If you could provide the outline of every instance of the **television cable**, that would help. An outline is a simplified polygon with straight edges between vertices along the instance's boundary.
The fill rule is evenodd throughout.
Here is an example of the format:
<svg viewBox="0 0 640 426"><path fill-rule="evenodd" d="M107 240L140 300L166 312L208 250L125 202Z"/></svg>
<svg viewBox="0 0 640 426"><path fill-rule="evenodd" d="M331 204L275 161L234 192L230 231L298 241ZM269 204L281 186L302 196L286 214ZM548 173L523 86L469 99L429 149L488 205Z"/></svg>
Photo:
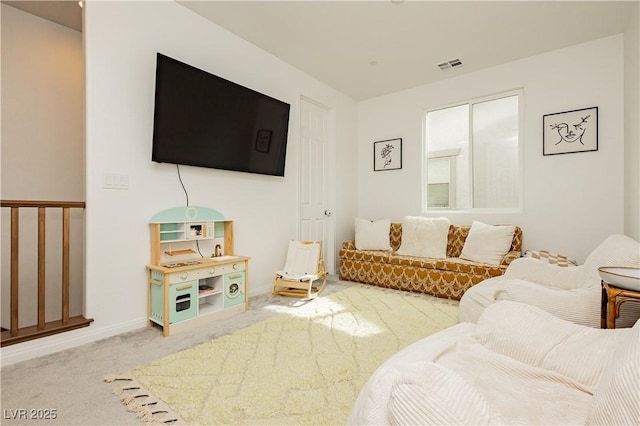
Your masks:
<svg viewBox="0 0 640 426"><path fill-rule="evenodd" d="M189 204L189 196L180 174L179 164L176 164L177 173L179 181L185 194L186 200L186 205L188 208ZM202 258L204 258L204 256L201 252L199 245L199 241L197 240L196 239L196 244L197 250L201 257Z"/></svg>

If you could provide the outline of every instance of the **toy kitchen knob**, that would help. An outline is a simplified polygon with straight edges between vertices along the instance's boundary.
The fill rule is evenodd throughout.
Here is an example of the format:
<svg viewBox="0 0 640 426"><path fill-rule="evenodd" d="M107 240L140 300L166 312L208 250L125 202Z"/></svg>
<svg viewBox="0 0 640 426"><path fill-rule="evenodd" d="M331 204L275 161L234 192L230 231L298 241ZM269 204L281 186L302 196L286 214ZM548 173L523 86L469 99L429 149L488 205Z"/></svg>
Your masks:
<svg viewBox="0 0 640 426"><path fill-rule="evenodd" d="M188 277L188 273L186 272L182 272L180 276L182 280L183 279L186 279Z"/></svg>
<svg viewBox="0 0 640 426"><path fill-rule="evenodd" d="M213 268L211 268L208 270L209 274L214 274L215 272L215 268L211 267Z"/></svg>
<svg viewBox="0 0 640 426"><path fill-rule="evenodd" d="M238 269L238 264L234 263L232 266L233 269L236 270Z"/></svg>

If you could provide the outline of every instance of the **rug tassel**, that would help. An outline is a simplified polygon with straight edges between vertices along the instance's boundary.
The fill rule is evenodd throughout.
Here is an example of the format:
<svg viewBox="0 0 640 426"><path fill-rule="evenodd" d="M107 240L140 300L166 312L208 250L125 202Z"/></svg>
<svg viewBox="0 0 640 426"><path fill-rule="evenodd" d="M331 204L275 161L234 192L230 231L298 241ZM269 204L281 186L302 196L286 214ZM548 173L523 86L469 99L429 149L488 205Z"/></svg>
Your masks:
<svg viewBox="0 0 640 426"><path fill-rule="evenodd" d="M174 425L183 424L181 419L165 404L155 397L149 394L140 383L128 373L124 375L106 375L103 380L108 383L119 382L115 384L112 393L120 396L120 400L127 410L132 413L141 420L152 425Z"/></svg>
<svg viewBox="0 0 640 426"><path fill-rule="evenodd" d="M180 424L180 423L177 417L171 417L169 412L163 412L165 418L161 419L154 418L153 423L155 425L160 425L158 426L165 425L176 424Z"/></svg>
<svg viewBox="0 0 640 426"><path fill-rule="evenodd" d="M137 398L149 397L149 395L144 393L138 393L136 394L129 394L122 397L121 400L123 404L128 405L134 401Z"/></svg>
<svg viewBox="0 0 640 426"><path fill-rule="evenodd" d="M151 409L150 411L149 407L143 406L135 402L127 405L127 411L136 415L136 417L143 420L147 422L151 421L152 417L150 417Z"/></svg>
<svg viewBox="0 0 640 426"><path fill-rule="evenodd" d="M160 407L156 407L156 405L160 405L157 401L141 404L137 402L137 410L135 411L136 417L142 421L158 425L178 423L178 418L172 415L164 406Z"/></svg>
<svg viewBox="0 0 640 426"><path fill-rule="evenodd" d="M104 381L108 383L111 383L115 381L132 381L132 379L128 377L125 377L113 375L108 375L103 378L103 382Z"/></svg>
<svg viewBox="0 0 640 426"><path fill-rule="evenodd" d="M152 400L146 395L142 395L138 398L136 398L127 403L127 410L130 412L138 412L141 410L148 410L152 408L157 405L158 401ZM144 396L145 400L142 400Z"/></svg>
<svg viewBox="0 0 640 426"><path fill-rule="evenodd" d="M133 408L134 406L136 410L128 410L131 411L136 411L140 409L151 409L155 407L158 403L158 401L157 400L153 400L149 397L145 400L147 401L143 401L140 399L136 399L131 402L128 406Z"/></svg>
<svg viewBox="0 0 640 426"><path fill-rule="evenodd" d="M121 395L126 391L136 391L140 390L140 388L136 386L118 385L120 386L118 386L112 390L112 393L116 395Z"/></svg>
<svg viewBox="0 0 640 426"><path fill-rule="evenodd" d="M156 421L156 417L155 416L162 414L168 415L168 411L164 410L153 411L147 410L146 411L137 413L137 417L141 420L147 422L151 422Z"/></svg>
<svg viewBox="0 0 640 426"><path fill-rule="evenodd" d="M134 413L137 413L142 407L141 403L136 399L128 402L128 403L123 401L124 404L126 404L127 411Z"/></svg>

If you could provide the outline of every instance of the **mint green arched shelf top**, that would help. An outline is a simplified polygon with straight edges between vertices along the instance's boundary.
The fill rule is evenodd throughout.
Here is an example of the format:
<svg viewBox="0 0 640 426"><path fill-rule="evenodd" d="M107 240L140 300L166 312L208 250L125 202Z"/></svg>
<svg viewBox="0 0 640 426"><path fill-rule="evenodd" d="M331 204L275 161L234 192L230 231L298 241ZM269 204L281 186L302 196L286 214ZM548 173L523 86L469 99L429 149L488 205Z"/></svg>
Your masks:
<svg viewBox="0 0 640 426"><path fill-rule="evenodd" d="M165 210L158 213L153 216L150 221L152 223L162 223L196 221L224 221L225 219L221 213L216 210L204 207L192 206L187 206L185 207L177 207Z"/></svg>

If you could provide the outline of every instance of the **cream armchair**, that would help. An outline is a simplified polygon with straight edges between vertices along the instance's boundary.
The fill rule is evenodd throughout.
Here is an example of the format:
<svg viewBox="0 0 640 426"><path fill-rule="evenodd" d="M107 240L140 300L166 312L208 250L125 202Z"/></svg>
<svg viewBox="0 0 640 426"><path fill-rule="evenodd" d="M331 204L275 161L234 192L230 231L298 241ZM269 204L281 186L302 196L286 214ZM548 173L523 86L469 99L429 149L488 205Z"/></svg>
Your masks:
<svg viewBox="0 0 640 426"><path fill-rule="evenodd" d="M502 301L487 307L476 324L461 323L413 343L384 362L371 376L362 388L346 423L356 425L500 424L505 425L637 425L640 418L640 320L633 328L602 330L573 324L527 304Z"/></svg>
<svg viewBox="0 0 640 426"><path fill-rule="evenodd" d="M624 235L611 235L595 248L582 265L571 267L563 267L547 263L542 259L521 258L512 262L503 276L486 280L469 289L461 298L459 314L461 322L476 322L486 307L500 300L508 300L526 303L540 308L558 317L575 323L598 328L600 324L601 288L598 268L602 266L617 266L640 267L640 243ZM620 317L617 322L617 327L629 327L640 317L640 303L625 303L622 307Z"/></svg>

